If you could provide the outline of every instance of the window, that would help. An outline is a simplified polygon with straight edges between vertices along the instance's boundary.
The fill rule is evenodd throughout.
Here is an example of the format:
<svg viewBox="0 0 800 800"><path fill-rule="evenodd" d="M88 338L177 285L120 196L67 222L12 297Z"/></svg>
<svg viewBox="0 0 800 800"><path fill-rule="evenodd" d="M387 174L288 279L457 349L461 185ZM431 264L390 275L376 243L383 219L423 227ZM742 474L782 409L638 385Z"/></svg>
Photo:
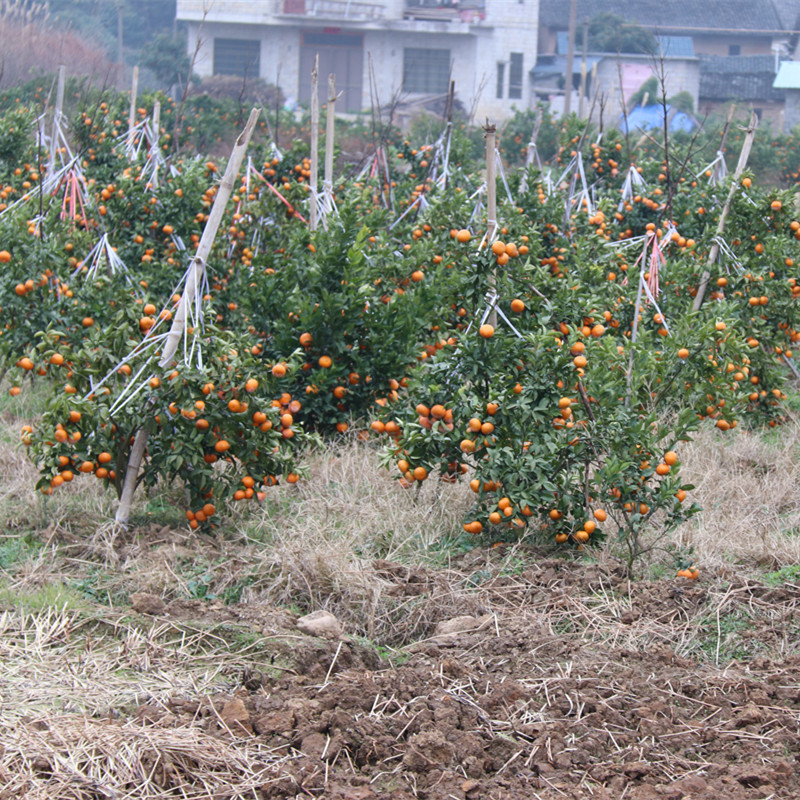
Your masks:
<svg viewBox="0 0 800 800"><path fill-rule="evenodd" d="M235 75L245 77L260 77L260 40L247 40L220 38L214 38L214 48L213 71L215 75Z"/></svg>
<svg viewBox="0 0 800 800"><path fill-rule="evenodd" d="M739 56L741 53L741 46L737 44L735 45L729 45L728 52L728 56Z"/></svg>
<svg viewBox="0 0 800 800"><path fill-rule="evenodd" d="M403 90L414 93L447 94L449 87L449 83L451 56L449 49L404 48Z"/></svg>
<svg viewBox="0 0 800 800"><path fill-rule="evenodd" d="M510 53L509 78L509 86L508 97L511 99L521 99L523 87L523 53Z"/></svg>
<svg viewBox="0 0 800 800"><path fill-rule="evenodd" d="M497 62L497 75L496 98L503 98L504 94L504 86L505 64L504 62Z"/></svg>

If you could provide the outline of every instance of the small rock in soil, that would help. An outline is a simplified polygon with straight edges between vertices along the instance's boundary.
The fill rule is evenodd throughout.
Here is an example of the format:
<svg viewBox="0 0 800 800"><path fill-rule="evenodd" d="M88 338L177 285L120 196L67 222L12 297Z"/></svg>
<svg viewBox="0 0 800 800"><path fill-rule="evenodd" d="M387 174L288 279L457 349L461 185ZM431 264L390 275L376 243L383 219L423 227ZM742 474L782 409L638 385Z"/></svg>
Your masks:
<svg viewBox="0 0 800 800"><path fill-rule="evenodd" d="M342 633L342 628L341 624L335 616L329 612L324 610L318 610L299 618L296 623L298 630L309 635L314 636L331 639L336 639L340 637Z"/></svg>

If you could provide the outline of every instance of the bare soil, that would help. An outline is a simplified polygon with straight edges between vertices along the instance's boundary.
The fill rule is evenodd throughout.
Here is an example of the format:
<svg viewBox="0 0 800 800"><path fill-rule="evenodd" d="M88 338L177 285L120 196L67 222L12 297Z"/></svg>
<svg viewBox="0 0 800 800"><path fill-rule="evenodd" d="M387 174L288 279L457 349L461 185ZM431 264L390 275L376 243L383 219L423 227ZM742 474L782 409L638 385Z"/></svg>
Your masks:
<svg viewBox="0 0 800 800"><path fill-rule="evenodd" d="M516 573L491 572L502 552L473 552L444 572L378 560L370 567L402 603L427 606L429 630L400 647L387 648L353 635L330 641L299 633L292 612L256 603L229 605L184 599L165 602L144 592L133 600L142 624L228 625L254 636L255 648L227 676L223 690L207 693L185 690L140 696L127 713L80 721L82 742L118 734L121 742L139 741L136 766L125 779L108 769L93 783L72 744L77 717L36 715L18 722L42 746L23 765L33 777L24 785L9 778L22 757L7 750L0 758L0 788L4 773L14 796L79 798L124 797L140 781L135 797L293 798L510 800L588 798L744 800L800 797L800 604L800 586L772 588L725 574L695 582L671 578L631 584L616 568L544 559L534 551L519 552ZM454 616L452 602L439 604L441 586L459 581L464 599L463 614Z"/></svg>

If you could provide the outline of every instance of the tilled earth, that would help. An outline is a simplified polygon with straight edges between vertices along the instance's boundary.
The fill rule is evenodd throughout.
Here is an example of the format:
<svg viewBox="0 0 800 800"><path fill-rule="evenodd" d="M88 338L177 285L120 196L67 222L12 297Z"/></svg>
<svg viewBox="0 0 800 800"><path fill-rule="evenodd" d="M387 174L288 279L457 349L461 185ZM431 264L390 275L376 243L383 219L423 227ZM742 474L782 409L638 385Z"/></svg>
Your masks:
<svg viewBox="0 0 800 800"><path fill-rule="evenodd" d="M427 636L388 653L357 637L326 639L299 634L290 613L274 609L176 602L150 611L165 620L218 615L260 631L260 669L244 669L225 692L197 697L184 691L165 698L143 697L128 718L94 722L151 737L191 731L221 745L227 772L246 751L251 777L247 791L204 764L203 795L190 757L173 755L153 744L140 761L151 791L158 786L165 796L288 798L509 800L571 798L747 800L800 797L800 586L772 588L730 576L693 582L677 578L631 584L613 569L542 560L511 575L495 575L468 597L463 616L435 615ZM436 573L378 561L373 568L398 596L435 604ZM97 785L69 797L124 797L131 781L126 786ZM58 729L39 720L43 737L58 738ZM40 772L56 771L55 761L44 759Z"/></svg>

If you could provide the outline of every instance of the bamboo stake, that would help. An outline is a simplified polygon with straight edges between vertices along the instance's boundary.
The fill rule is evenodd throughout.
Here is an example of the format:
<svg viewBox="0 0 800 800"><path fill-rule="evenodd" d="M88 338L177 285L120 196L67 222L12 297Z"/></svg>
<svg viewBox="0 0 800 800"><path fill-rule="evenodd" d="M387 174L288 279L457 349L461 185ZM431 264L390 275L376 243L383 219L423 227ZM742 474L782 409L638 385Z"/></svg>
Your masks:
<svg viewBox="0 0 800 800"><path fill-rule="evenodd" d="M136 106L138 89L139 69L138 65L133 67L132 83L130 101L128 123L128 147L132 146L134 137L133 130L136 120Z"/></svg>
<svg viewBox="0 0 800 800"><path fill-rule="evenodd" d="M316 53L314 66L311 72L311 142L310 189L309 228L313 233L317 228L317 201L319 146L319 108L318 83L319 55Z"/></svg>
<svg viewBox="0 0 800 800"><path fill-rule="evenodd" d="M485 129L486 149L486 173L487 195L487 241L490 245L495 239L497 229L496 184L496 126L488 123Z"/></svg>
<svg viewBox="0 0 800 800"><path fill-rule="evenodd" d="M721 236L724 230L726 221L736 192L739 186L739 179L746 166L755 136L758 120L754 112L751 112L749 124L746 130L746 134L735 172L732 179L727 199L722 211L715 233L715 239ZM720 248L718 242L714 241L708 258L707 267L704 271L692 307L692 311L698 311L702 305L708 282L710 278L710 268L717 260Z"/></svg>
<svg viewBox="0 0 800 800"><path fill-rule="evenodd" d="M326 189L332 192L333 168L335 124L335 106L337 97L336 92L336 78L335 74L329 74L329 93L327 110L326 129L325 170L325 175L324 180L326 185Z"/></svg>
<svg viewBox="0 0 800 800"><path fill-rule="evenodd" d="M193 301L198 287L205 272L205 265L222 219L228 199L232 193L237 175L241 165L260 113L259 109L253 108L245 128L236 141L230 157L200 241L197 252L187 273L186 283L168 334L159 366L164 367L170 366L184 332L189 303Z"/></svg>
<svg viewBox="0 0 800 800"><path fill-rule="evenodd" d="M158 167L157 154L159 154L160 124L160 117L161 107L159 101L155 99L153 109L153 117L152 121L154 140L151 147L151 156L154 161L152 179L152 184L154 189L158 189L159 184L158 175Z"/></svg>
<svg viewBox="0 0 800 800"><path fill-rule="evenodd" d="M486 148L486 175L487 197L487 233L486 238L487 246L491 246L496 237L497 227L496 186L496 126L487 122L485 130ZM497 328L497 314L496 309L493 305L489 318L489 324ZM494 271L490 279L490 286L493 292L496 285L496 275Z"/></svg>

